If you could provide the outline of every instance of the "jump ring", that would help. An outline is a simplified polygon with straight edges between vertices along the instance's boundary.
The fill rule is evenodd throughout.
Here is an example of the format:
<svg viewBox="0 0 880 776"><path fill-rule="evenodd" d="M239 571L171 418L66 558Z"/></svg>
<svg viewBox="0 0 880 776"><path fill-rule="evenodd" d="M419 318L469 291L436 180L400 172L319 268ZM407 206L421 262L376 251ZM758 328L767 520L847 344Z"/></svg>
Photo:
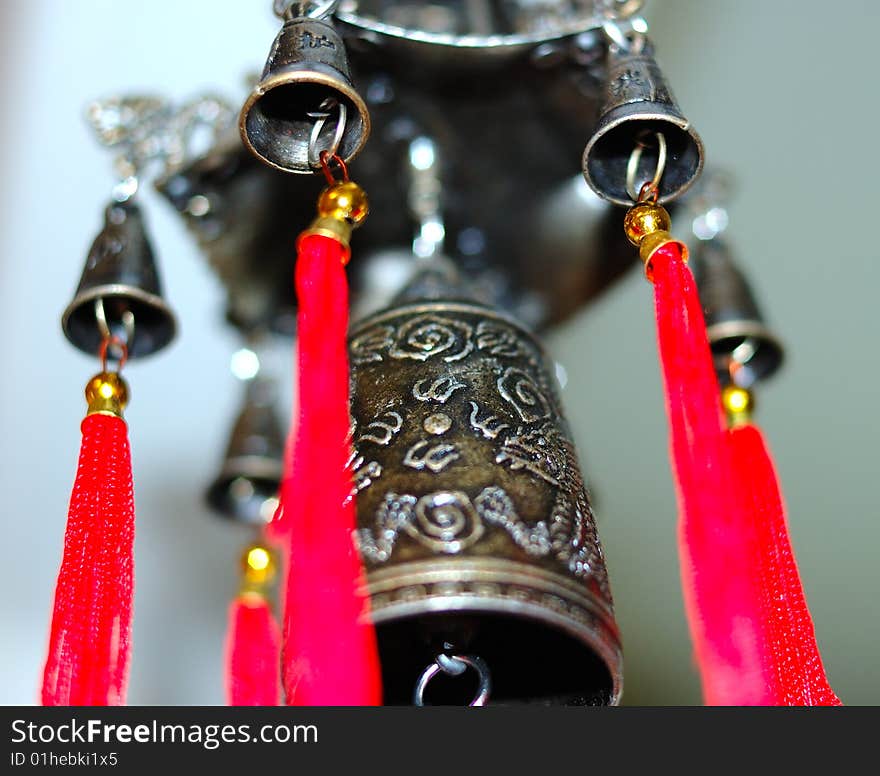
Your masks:
<svg viewBox="0 0 880 776"><path fill-rule="evenodd" d="M338 116L334 136L330 146L326 151L332 156L336 156L345 131L347 119L347 105L329 96L319 105L319 111L307 114L311 117L317 119L311 131L308 148L308 162L311 167L316 168L320 167L320 155L317 146L321 134L333 108L338 108Z"/></svg>
<svg viewBox="0 0 880 776"><path fill-rule="evenodd" d="M102 371L107 372L108 351L111 346L119 349L121 354L116 369L117 372L121 371L128 358L128 349L125 342L119 337L115 335L111 335L108 337L104 337L100 345L99 354L102 364Z"/></svg>
<svg viewBox="0 0 880 776"><path fill-rule="evenodd" d="M437 661L428 666L419 677L414 693L414 706L424 706L424 692L430 680L440 672L449 673L460 675L464 671L459 671L456 663L472 668L478 674L479 682L477 693L474 698L468 705L473 707L486 705L491 691L491 683L488 665L480 657L463 655L439 655Z"/></svg>
<svg viewBox="0 0 880 776"><path fill-rule="evenodd" d="M641 201L641 193L636 190L635 180L642 154L647 145L644 138L640 137L637 141L628 161L626 173L626 190L631 199L635 202ZM657 165L652 179L648 182L653 190L659 194L659 185L665 170L667 159L667 143L663 133L657 131L653 133L657 141L658 151ZM645 185L640 188L644 189Z"/></svg>
<svg viewBox="0 0 880 776"><path fill-rule="evenodd" d="M334 161L340 168L342 172L342 181L347 182L350 180L347 166L344 160L337 154L331 154L326 151L322 151L320 155L320 161L321 167L329 186L333 185L337 182L333 174L329 162Z"/></svg>

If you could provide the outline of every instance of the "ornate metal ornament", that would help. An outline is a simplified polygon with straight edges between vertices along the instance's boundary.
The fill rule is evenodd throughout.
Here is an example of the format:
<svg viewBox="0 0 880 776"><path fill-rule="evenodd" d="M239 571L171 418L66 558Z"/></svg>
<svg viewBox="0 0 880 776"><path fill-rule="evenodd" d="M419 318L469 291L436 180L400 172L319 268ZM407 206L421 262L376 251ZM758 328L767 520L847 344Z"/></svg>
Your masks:
<svg viewBox="0 0 880 776"><path fill-rule="evenodd" d="M720 240L717 191L692 187L703 169L703 142L678 106L653 55L639 0L420 2L412 0L275 0L274 9L284 23L238 117L226 102L209 94L178 105L154 96L113 97L92 104L88 117L99 141L112 150L118 178L104 224L63 324L69 340L90 353L123 342L132 358L161 348L174 336L174 319L165 303L134 195L149 171L159 192L179 212L227 290L227 321L255 348L274 334L297 336L297 308L291 281L295 239L317 190L310 173L323 170L331 186L319 196L318 217L304 235L336 239L333 267L346 266L345 294L350 286L351 473L311 455L357 503L354 540L367 569L363 587L378 634L384 699L387 704L459 703L617 704L622 694L622 654L602 548L554 375L534 334L566 320L635 265L614 206L640 201L627 217L628 238L650 253L673 239L663 202L680 198L693 217L695 267L720 371L734 358L742 383L768 375L781 361L781 347L764 325L750 289ZM261 530L276 512L285 456L267 377L257 367L241 379L250 381L220 472L205 494L214 510L257 531L246 563L268 623L274 566ZM316 390L341 396L332 424L323 413L318 438L332 425L341 439L346 432L345 318L335 317L336 391ZM356 258L349 264L348 236L367 212L366 194L348 180L347 161L357 155L358 180L370 191L370 218L358 232ZM327 319L309 329L302 314L299 341L326 342ZM312 310L348 311L315 295ZM313 510L326 518L341 501L329 487L331 505ZM349 536L353 506L345 501L348 520L340 534ZM197 147L195 137L207 128L209 143ZM259 702L274 703L274 686Z"/></svg>

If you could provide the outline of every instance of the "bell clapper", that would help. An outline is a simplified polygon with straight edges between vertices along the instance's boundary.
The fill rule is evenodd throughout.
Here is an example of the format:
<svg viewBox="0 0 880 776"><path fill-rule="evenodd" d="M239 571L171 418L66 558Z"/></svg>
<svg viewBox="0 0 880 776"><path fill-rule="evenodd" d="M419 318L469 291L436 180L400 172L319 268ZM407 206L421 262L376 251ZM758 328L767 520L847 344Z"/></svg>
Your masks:
<svg viewBox="0 0 880 776"><path fill-rule="evenodd" d="M656 141L658 152L658 158L654 174L650 182L651 190L658 190L666 167L667 155L667 144L665 136L662 132L656 131L652 132L644 131L636 139L636 143L627 163L626 176L626 190L633 201L638 202L640 198L639 191L636 187L635 181L643 151L649 147L649 139L652 135Z"/></svg>

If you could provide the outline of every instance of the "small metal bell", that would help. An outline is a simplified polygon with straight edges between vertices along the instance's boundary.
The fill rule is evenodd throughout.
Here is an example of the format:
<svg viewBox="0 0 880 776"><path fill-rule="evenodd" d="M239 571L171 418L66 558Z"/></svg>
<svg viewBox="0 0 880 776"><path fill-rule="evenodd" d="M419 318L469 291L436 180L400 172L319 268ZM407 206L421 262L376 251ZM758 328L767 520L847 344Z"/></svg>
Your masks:
<svg viewBox="0 0 880 776"><path fill-rule="evenodd" d="M357 155L370 133L370 118L365 102L353 87L344 43L330 22L320 19L300 17L287 20L274 42L260 81L244 104L239 119L239 127L244 145L268 165L287 172L312 173L319 164L317 153L322 150L334 151L346 161ZM331 120L333 111L338 111L338 121Z"/></svg>
<svg viewBox="0 0 880 776"><path fill-rule="evenodd" d="M173 312L163 298L157 265L147 236L141 211L132 201L109 204L106 210L104 226L92 245L74 298L62 315L62 328L68 340L79 349L91 355L98 354L102 342L109 334L124 334L129 359L148 356L162 349L172 341L176 332L176 320Z"/></svg>
<svg viewBox="0 0 880 776"><path fill-rule="evenodd" d="M700 241L692 248L690 264L697 284L706 322L707 332L720 380L728 383L731 378L731 364L736 365L735 382L742 387L749 387L756 381L768 378L780 368L784 358L784 346L766 325L747 278L733 260L727 244L719 238L706 241Z"/></svg>
<svg viewBox="0 0 880 776"><path fill-rule="evenodd" d="M230 437L221 471L205 494L208 505L220 515L239 522L257 524L268 522L274 514L282 475L284 436L274 405L274 386L265 379L256 378L248 384L244 404L236 420Z"/></svg>
<svg viewBox="0 0 880 776"><path fill-rule="evenodd" d="M609 44L604 98L596 127L583 154L583 169L587 182L598 195L616 204L629 205L637 198L638 191L633 189L633 182L651 181L659 169L662 174L658 181L660 203L671 201L687 190L700 174L704 160L704 148L700 137L681 112L654 58L651 45L645 38L638 38L626 49L614 43ZM665 165L661 159L664 150L656 137L659 133L665 146Z"/></svg>
<svg viewBox="0 0 880 776"><path fill-rule="evenodd" d="M619 700L622 681L621 652L601 546L572 441L562 414L551 370L539 345L518 323L452 289L453 299L399 297L398 303L353 325L349 347L352 368L353 474L358 516L358 543L367 568L366 583L379 642L386 704L417 702L483 704L488 694L494 703L609 704ZM479 691L473 691L471 677L455 678L463 672L479 674ZM425 288L426 279L417 278L412 289Z"/></svg>

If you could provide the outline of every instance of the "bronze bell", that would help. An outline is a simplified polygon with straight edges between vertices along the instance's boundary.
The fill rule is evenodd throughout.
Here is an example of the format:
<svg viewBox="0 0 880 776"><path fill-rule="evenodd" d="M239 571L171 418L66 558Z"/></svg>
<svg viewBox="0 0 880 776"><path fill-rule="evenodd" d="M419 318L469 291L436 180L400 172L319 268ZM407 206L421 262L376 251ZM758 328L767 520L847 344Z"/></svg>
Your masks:
<svg viewBox="0 0 880 776"><path fill-rule="evenodd" d="M370 118L365 102L352 85L344 43L330 21L300 17L287 20L274 42L261 78L243 106L239 120L239 127L244 145L264 162L283 171L297 173L312 173L319 164L313 152L333 148L346 161L356 156L370 133Z"/></svg>
<svg viewBox="0 0 880 776"><path fill-rule="evenodd" d="M358 541L367 569L367 586L379 641L386 704L404 704L423 695L425 703L480 703L491 680L492 703L614 704L622 690L621 649L601 546L573 444L548 365L540 346L517 322L475 301L428 298L414 301L405 293L396 305L354 324L350 336L355 491L357 495ZM470 665L481 679L479 690L473 687Z"/></svg>
<svg viewBox="0 0 880 776"><path fill-rule="evenodd" d="M604 97L595 129L584 151L583 168L587 182L598 195L616 204L629 205L637 198L638 191L628 190L628 178L640 183L652 180L657 172L661 154L659 133L665 146L665 164L660 165L662 174L658 182L660 203L671 201L688 189L700 174L704 161L704 148L701 138L681 112L669 87L653 56L652 47L646 38L637 38L627 50L612 42L608 48L606 77L604 83ZM639 153L633 170L628 172L635 149Z"/></svg>
<svg viewBox="0 0 880 776"><path fill-rule="evenodd" d="M140 208L130 201L113 203L106 208L104 226L92 245L75 296L62 315L62 328L68 340L79 349L91 355L97 354L107 331L120 336L124 333L128 358L148 356L162 349L172 341L176 332L176 320L173 312L163 298L157 265L146 233Z"/></svg>
<svg viewBox="0 0 880 776"><path fill-rule="evenodd" d="M270 521L274 513L282 475L284 436L275 408L273 384L263 378L254 378L248 385L243 406L234 424L220 473L204 494L208 505L220 515L242 523L261 524Z"/></svg>
<svg viewBox="0 0 880 776"><path fill-rule="evenodd" d="M747 278L733 260L727 243L719 238L699 242L692 247L690 264L697 284L706 322L707 333L720 379L725 383L731 379L731 363L736 365L736 384L748 388L755 382L769 377L779 369L784 359L784 346L766 325Z"/></svg>

